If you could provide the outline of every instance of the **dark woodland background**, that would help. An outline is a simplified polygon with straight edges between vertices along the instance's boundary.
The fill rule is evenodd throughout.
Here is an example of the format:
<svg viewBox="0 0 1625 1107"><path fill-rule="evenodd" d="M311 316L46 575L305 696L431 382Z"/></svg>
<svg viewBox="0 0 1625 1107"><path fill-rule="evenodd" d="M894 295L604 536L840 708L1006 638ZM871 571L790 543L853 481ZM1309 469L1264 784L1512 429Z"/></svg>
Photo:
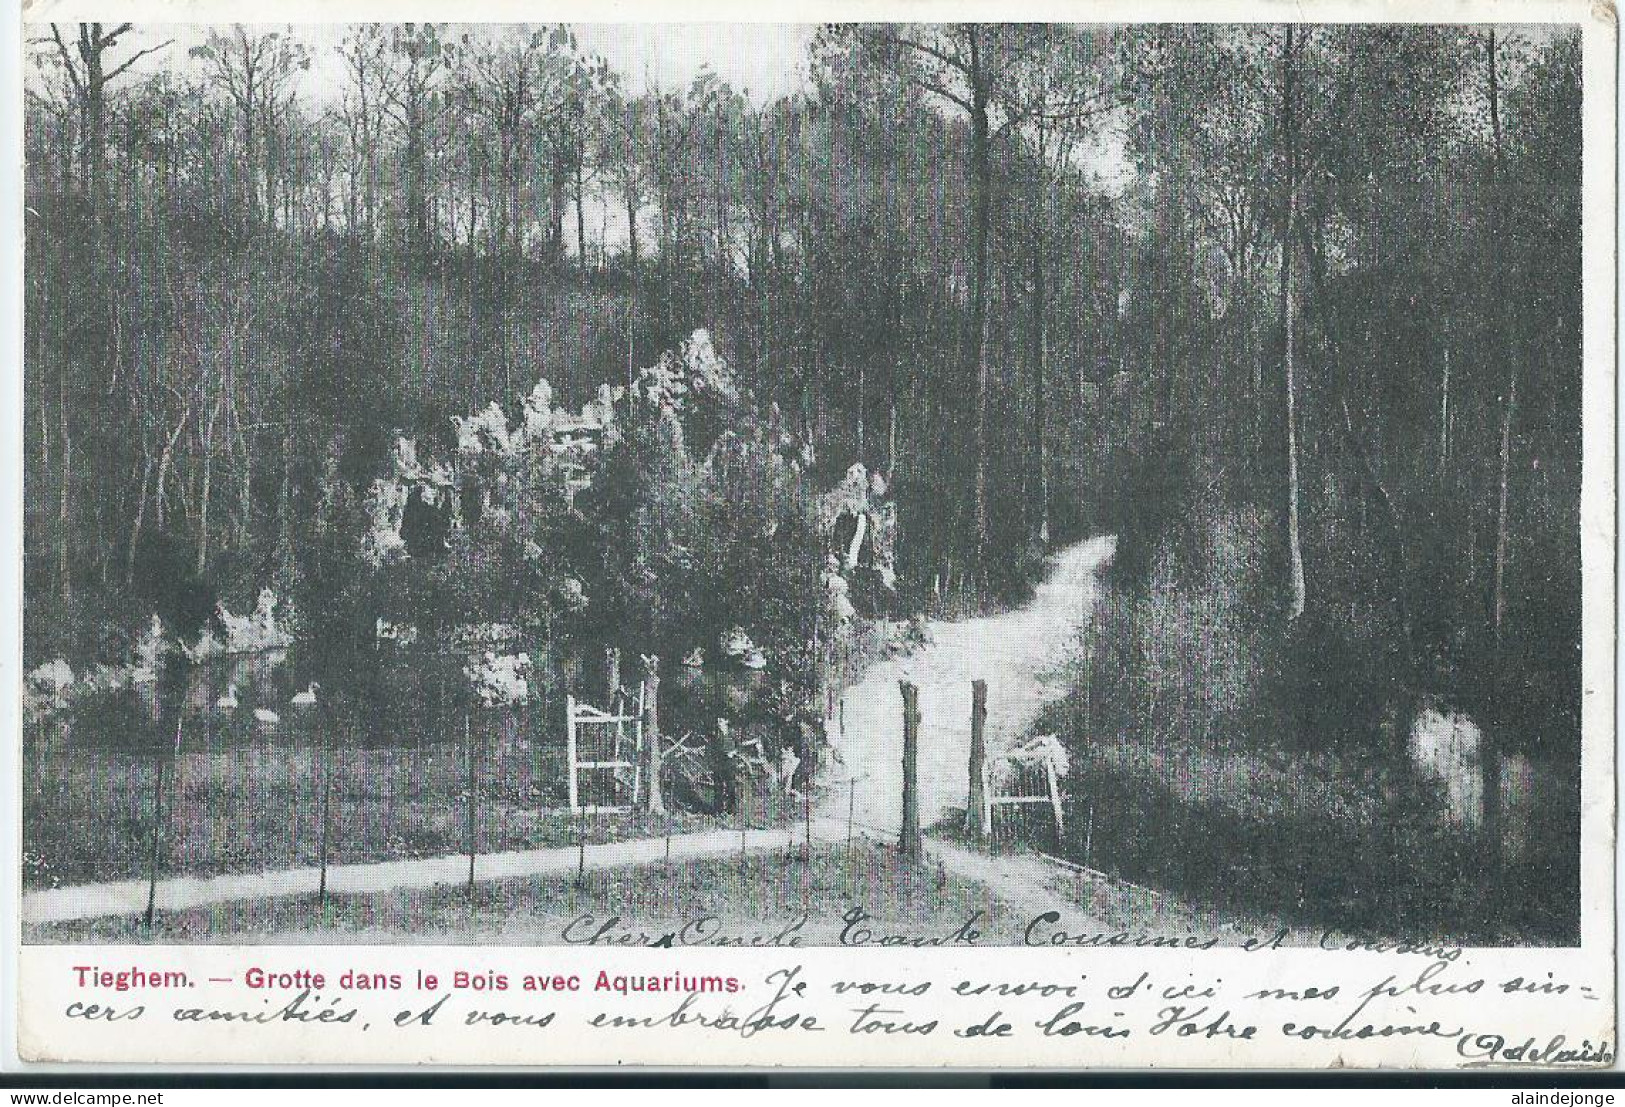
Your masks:
<svg viewBox="0 0 1625 1107"><path fill-rule="evenodd" d="M122 660L155 609L183 637L203 627L216 600L245 611L268 581L290 606L309 673L358 686L375 618L519 621L564 652L612 643L668 656L735 623L763 629L792 700L810 697L823 540L754 480L730 491L696 466L721 436L784 433L815 450L806 494L833 487L854 460L887 474L899 508L898 587L863 596L866 614L970 611L1023 600L1052 547L1095 533L1119 536L1109 587L1059 721L1072 742L1134 734L1206 748L1234 742L1356 757L1399 744L1419 703L1468 711L1501 748L1578 766L1581 424L1580 57L1576 31L1406 26L828 26L812 40L806 90L765 103L704 70L688 87L639 91L559 27L477 35L431 24L357 27L333 41L264 28L216 27L185 49L159 27L31 25L26 177L25 664ZM705 327L731 370L732 387L691 408L677 431L626 403L628 432L576 502L514 490L515 525L498 534L406 536L432 555L382 573L359 556L367 494L400 428L437 456L453 451L449 417L498 401L512 418L540 376L574 409ZM1321 832L1307 811L1270 815L1275 837L1302 840L1271 876L1280 905L1361 901L1422 927L1478 897L1485 868L1470 850L1400 881L1371 875L1416 851L1401 816L1381 849ZM1533 878L1560 905L1513 921L1535 932L1573 932L1578 833L1565 830ZM1266 848L1194 821L1173 884L1203 891L1204 840L1242 851ZM337 50L343 87L308 88L312 56ZM1099 150L1115 150L1124 183L1102 182Z"/></svg>

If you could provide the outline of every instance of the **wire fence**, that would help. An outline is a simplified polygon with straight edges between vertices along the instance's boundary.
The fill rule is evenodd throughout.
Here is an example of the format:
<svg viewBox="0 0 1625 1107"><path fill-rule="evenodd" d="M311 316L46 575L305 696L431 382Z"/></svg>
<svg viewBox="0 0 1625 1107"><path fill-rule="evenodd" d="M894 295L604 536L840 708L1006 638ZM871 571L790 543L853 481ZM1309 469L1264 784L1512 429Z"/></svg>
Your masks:
<svg viewBox="0 0 1625 1107"><path fill-rule="evenodd" d="M667 811L582 814L571 810L564 720L549 700L531 706L445 711L439 719L394 736L371 720L318 708L283 712L274 723L236 719L229 726L205 713L146 727L115 742L105 727L63 712L25 728L24 887L43 888L116 880L191 877L591 844L715 825L702 800L729 798L729 822L757 828L805 814L765 756L746 755L760 746L756 734L737 734L723 757L703 735L663 735ZM699 797L695 783L706 781L711 793Z"/></svg>
<svg viewBox="0 0 1625 1107"><path fill-rule="evenodd" d="M715 825L718 813L738 829L805 822L809 849L815 752L794 749L752 727L734 733L721 716L711 728L662 735L662 782L671 812L580 813L572 802L565 697L542 695L531 705L497 708L450 705L418 715L391 711L384 718L345 698L259 707L222 701L213 687L167 714L135 697L115 714L68 710L36 721L25 731L24 887L43 888L117 880L215 876L467 854L575 846ZM918 714L906 728L907 713L892 709L871 722L906 732L900 799L906 812L902 854L919 856ZM1031 831L1026 818L990 818L983 843L996 846ZM709 685L685 693L707 709L725 705ZM979 767L960 762L948 771L963 787ZM800 765L800 790L791 786Z"/></svg>
<svg viewBox="0 0 1625 1107"><path fill-rule="evenodd" d="M437 739L388 744L359 741L360 728L325 716L256 726L250 740L215 744L189 743L183 726L180 747L137 744L119 746L74 742L69 722L51 719L30 728L25 740L28 774L24 789L25 884L35 887L150 876L154 825L160 835L160 867L169 875L203 876L321 864L325 839L330 864L565 845L580 836L613 832L604 819L586 826L566 809L565 753L539 710L489 709L460 715Z"/></svg>

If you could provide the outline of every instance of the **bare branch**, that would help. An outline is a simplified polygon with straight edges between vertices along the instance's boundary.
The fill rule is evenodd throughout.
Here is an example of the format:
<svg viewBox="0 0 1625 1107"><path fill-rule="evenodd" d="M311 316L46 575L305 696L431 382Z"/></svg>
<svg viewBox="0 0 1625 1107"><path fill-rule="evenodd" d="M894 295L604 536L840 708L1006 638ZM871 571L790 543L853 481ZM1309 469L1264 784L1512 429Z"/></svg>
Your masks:
<svg viewBox="0 0 1625 1107"><path fill-rule="evenodd" d="M892 46L914 51L934 59L951 69L962 74L969 74L969 67L967 63L927 43L910 38L889 30L883 29L875 32L875 37ZM948 88L943 81L921 74L910 74L907 78L925 90L946 99L967 112L974 111L973 105L963 96Z"/></svg>
<svg viewBox="0 0 1625 1107"><path fill-rule="evenodd" d="M915 77L915 82L928 91L947 99L967 112L974 112L974 107L970 102L949 90L938 82L921 77Z"/></svg>
<svg viewBox="0 0 1625 1107"><path fill-rule="evenodd" d="M95 45L102 48L110 47L116 44L118 39L133 28L133 23L125 22L109 33L102 35L95 41Z"/></svg>
<svg viewBox="0 0 1625 1107"><path fill-rule="evenodd" d="M970 70L966 62L928 44L884 31L880 33L895 45L911 49L934 58L962 73L968 74Z"/></svg>
<svg viewBox="0 0 1625 1107"><path fill-rule="evenodd" d="M57 46L67 73L77 94L82 98L85 94L85 88L78 74L70 53L60 34L56 23L51 23L52 36Z"/></svg>
<svg viewBox="0 0 1625 1107"><path fill-rule="evenodd" d="M1107 92L1073 104L1066 108L1047 111L1035 106L1022 111L1009 113L1004 121L991 132L996 138L1008 130L1032 122L1047 124L1072 122L1079 123L1089 119L1103 117L1131 104L1132 98L1124 94L1119 94L1118 98L1106 103L1098 102L1111 94Z"/></svg>
<svg viewBox="0 0 1625 1107"><path fill-rule="evenodd" d="M152 47L139 51L107 74L103 80L110 81L122 74L143 57L163 49L173 44L172 39Z"/></svg>

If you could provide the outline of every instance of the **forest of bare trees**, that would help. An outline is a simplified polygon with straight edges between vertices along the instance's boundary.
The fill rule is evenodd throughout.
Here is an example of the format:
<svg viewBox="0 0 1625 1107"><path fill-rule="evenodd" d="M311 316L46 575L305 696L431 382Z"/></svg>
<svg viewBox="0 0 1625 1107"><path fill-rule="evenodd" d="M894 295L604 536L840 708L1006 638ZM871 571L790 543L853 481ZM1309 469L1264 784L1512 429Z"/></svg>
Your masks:
<svg viewBox="0 0 1625 1107"><path fill-rule="evenodd" d="M763 101L703 68L686 87L658 88L591 55L569 28L364 25L324 38L296 29L31 25L27 141L27 575L29 660L114 650L177 579L240 604L268 578L307 588L332 481L365 491L398 428L444 437L448 413L518 399L542 375L577 405L603 382L624 383L696 327L707 327L754 397L814 443L826 487L855 459L889 474L903 512L900 560L908 602L962 582L983 597L1019 594L1052 542L1108 528L1121 533L1123 572L1151 556L1170 520L1255 505L1285 634L1312 633L1410 687L1481 695L1494 686L1546 720L1577 708L1579 405L1579 56L1573 32L1460 27L836 25L813 35L800 91Z"/></svg>

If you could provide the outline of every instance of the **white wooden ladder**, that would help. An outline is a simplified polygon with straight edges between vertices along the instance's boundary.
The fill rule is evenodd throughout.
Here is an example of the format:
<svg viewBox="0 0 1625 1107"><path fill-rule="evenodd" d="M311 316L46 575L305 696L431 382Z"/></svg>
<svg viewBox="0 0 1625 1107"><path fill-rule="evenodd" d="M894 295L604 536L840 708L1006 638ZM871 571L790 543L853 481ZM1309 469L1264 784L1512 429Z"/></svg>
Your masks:
<svg viewBox="0 0 1625 1107"><path fill-rule="evenodd" d="M577 700L573 695L567 697L567 740L569 767L569 801L572 812L591 814L623 813L632 810L641 795L641 775L643 744L643 688L639 685L635 712L626 714L624 693L616 693L614 710L606 711ZM589 798L595 798L606 789L611 802L583 802Z"/></svg>

